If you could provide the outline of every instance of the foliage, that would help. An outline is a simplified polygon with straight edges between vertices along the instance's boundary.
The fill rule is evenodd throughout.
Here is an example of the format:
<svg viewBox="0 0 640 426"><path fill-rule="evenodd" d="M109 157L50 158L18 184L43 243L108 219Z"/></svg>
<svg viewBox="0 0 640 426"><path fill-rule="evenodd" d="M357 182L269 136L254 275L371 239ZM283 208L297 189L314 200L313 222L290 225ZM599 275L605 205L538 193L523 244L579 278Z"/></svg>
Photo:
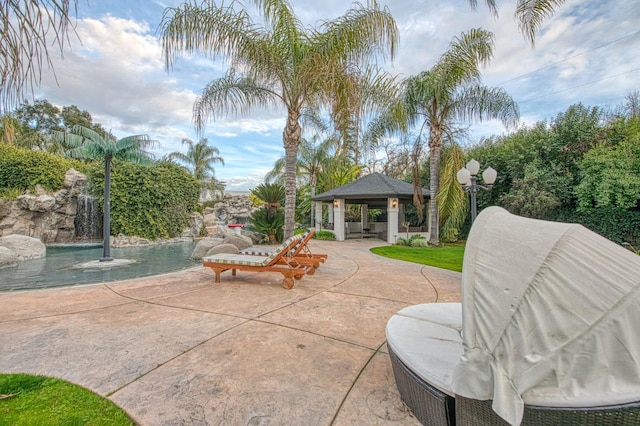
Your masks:
<svg viewBox="0 0 640 426"><path fill-rule="evenodd" d="M561 178L560 174L551 170L553 165L543 167L538 161L524 165L524 177L514 179L512 189L500 198L503 206L512 213L527 217L542 219L549 216L553 210L560 206L562 202L561 198L555 194L560 186L567 186L567 181Z"/></svg>
<svg viewBox="0 0 640 426"><path fill-rule="evenodd" d="M70 14L77 6L77 0L32 0L30 1L4 1L0 10L0 17L3 24L0 28L0 50L2 58L0 62L0 111L8 110L24 98L25 92L33 91L39 85L43 66L53 71L53 65L49 55L49 48L59 48L61 55L65 44L68 39L68 30L74 26Z"/></svg>
<svg viewBox="0 0 640 426"><path fill-rule="evenodd" d="M371 249L371 253L390 258L415 263L461 272L465 246L460 243L442 245L441 247L409 247L396 245L376 247Z"/></svg>
<svg viewBox="0 0 640 426"><path fill-rule="evenodd" d="M440 189L437 196L441 230L441 239L446 242L453 242L457 241L460 228L462 227L466 220L469 209L469 205L468 198L458 181L456 175L457 171L464 167L463 152L459 145L456 144L443 149L444 165L441 170L440 185Z"/></svg>
<svg viewBox="0 0 640 426"><path fill-rule="evenodd" d="M41 185L45 190L54 191L62 188L66 171L72 168L82 172L86 170L86 166L79 161L67 159L40 151L36 151L0 144L0 189L10 188L14 191L19 189L22 193L26 190L34 191L36 185Z"/></svg>
<svg viewBox="0 0 640 426"><path fill-rule="evenodd" d="M283 185L275 183L264 183L260 184L251 190L251 194L266 204L267 208L277 208L282 205L285 198L285 188Z"/></svg>
<svg viewBox="0 0 640 426"><path fill-rule="evenodd" d="M195 211L199 196L199 182L182 167L166 162L159 162L147 167L124 161L115 161L111 174L111 235L121 234L137 236L152 239L178 237L189 224L189 213ZM91 172L92 189L101 206L103 205L104 177L104 169L94 162Z"/></svg>
<svg viewBox="0 0 640 426"><path fill-rule="evenodd" d="M40 425L44 424L77 425L84 424L112 426L123 425L134 425L133 421L128 417L124 411L107 399L99 396L86 389L62 380L40 376L34 376L23 374L0 375L0 395L9 397L0 400L0 417L2 424L13 425Z"/></svg>
<svg viewBox="0 0 640 426"><path fill-rule="evenodd" d="M410 244L408 238L398 237L395 242L395 245L402 246L409 246Z"/></svg>
<svg viewBox="0 0 640 426"><path fill-rule="evenodd" d="M219 151L217 147L209 146L207 138L202 138L196 144L191 140L187 138L182 138L182 144L188 145L187 153L175 152L169 153L166 160L171 161L176 160L181 163L186 164L190 171L196 179L204 182L215 176L215 169L212 164L219 163L224 164L223 158L219 156Z"/></svg>
<svg viewBox="0 0 640 426"><path fill-rule="evenodd" d="M256 232L264 234L268 237L270 245L283 240L284 212L282 208L268 208L264 207L253 211L247 220L248 225L246 229Z"/></svg>
<svg viewBox="0 0 640 426"><path fill-rule="evenodd" d="M94 123L91 114L87 111L81 111L76 105L65 106L60 109L45 99L35 101L31 105L27 100L22 104L10 115L4 115L2 133L6 142L27 148L44 150L48 152L62 155L68 147L51 137L54 131L72 131L73 127L77 125L89 128L104 136L108 133L100 124Z"/></svg>
<svg viewBox="0 0 640 426"><path fill-rule="evenodd" d="M623 141L613 147L602 144L586 153L579 164L581 181L576 188L576 193L578 200L578 211L585 211L591 208L615 207L623 209L640 208L640 131L632 138Z"/></svg>
<svg viewBox="0 0 640 426"><path fill-rule="evenodd" d="M524 0L517 0L516 7L514 15L517 19L519 24L519 29L533 47L535 38L537 32L540 28L545 18L551 17L554 13L556 8L564 3L566 0L538 0L534 1ZM498 15L496 0L486 0L487 5L494 16ZM477 4L477 0L469 0L469 3L475 8Z"/></svg>
<svg viewBox="0 0 640 426"><path fill-rule="evenodd" d="M627 210L609 206L610 207L595 208L580 212L573 210L562 210L557 212L549 219L566 222L576 222L581 224L595 232L619 244L626 242L637 245L640 244L640 210Z"/></svg>
<svg viewBox="0 0 640 426"><path fill-rule="evenodd" d="M429 246L427 241L424 237L420 236L419 237L421 238L411 238L408 244L412 247L425 247ZM416 236L411 236L414 237Z"/></svg>
<svg viewBox="0 0 640 426"><path fill-rule="evenodd" d="M315 239L320 240L334 241L336 240L334 231L324 230L322 230L317 232L316 233L314 237Z"/></svg>

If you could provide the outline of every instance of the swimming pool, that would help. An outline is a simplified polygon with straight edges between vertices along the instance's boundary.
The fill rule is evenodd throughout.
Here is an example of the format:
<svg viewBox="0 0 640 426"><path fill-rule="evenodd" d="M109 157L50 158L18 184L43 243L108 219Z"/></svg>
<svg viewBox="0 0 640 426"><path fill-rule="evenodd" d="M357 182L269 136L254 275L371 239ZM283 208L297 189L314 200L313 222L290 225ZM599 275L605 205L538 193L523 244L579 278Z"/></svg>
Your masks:
<svg viewBox="0 0 640 426"><path fill-rule="evenodd" d="M86 284L121 280L160 274L196 266L201 263L189 259L195 246L195 242L181 242L139 247L111 248L111 255L116 259L132 259L134 263L103 269L78 269L73 266L101 258L103 253L102 247L48 247L46 257L20 262L17 267L12 267L0 269L0 292Z"/></svg>

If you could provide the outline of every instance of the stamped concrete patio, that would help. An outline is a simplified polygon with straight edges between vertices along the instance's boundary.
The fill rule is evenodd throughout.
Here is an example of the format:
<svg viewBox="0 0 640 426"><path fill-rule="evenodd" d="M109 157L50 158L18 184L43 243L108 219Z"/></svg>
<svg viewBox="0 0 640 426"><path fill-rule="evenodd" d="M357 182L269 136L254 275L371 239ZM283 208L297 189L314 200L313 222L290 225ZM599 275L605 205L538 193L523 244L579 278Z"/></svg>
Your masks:
<svg viewBox="0 0 640 426"><path fill-rule="evenodd" d="M221 284L215 284L213 272L201 267L154 277L104 284L0 294L0 373L24 372L58 377L79 384L111 399L141 425L414 425L420 424L404 407L397 392L385 344L385 324L392 315L405 306L419 303L460 301L460 273L383 258L370 253L369 248L385 243L373 240L352 240L343 242L311 241L312 251L329 254L329 259L311 276L304 276L290 291L281 287L281 274L240 272L234 277L224 272Z"/></svg>

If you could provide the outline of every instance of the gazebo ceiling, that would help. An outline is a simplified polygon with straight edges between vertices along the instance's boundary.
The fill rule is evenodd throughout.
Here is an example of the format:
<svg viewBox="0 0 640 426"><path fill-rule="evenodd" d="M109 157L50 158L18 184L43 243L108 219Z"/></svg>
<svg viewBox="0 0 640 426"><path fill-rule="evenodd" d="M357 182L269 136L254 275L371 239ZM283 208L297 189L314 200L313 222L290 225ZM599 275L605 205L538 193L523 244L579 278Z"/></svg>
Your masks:
<svg viewBox="0 0 640 426"><path fill-rule="evenodd" d="M367 204L373 207L387 207L387 198L398 198L399 202L403 203L412 202L413 198L413 184L394 179L376 172L362 177L352 182L317 195L310 200L314 201L331 202L336 199L344 199L347 204ZM429 198L429 190L422 188L424 198Z"/></svg>

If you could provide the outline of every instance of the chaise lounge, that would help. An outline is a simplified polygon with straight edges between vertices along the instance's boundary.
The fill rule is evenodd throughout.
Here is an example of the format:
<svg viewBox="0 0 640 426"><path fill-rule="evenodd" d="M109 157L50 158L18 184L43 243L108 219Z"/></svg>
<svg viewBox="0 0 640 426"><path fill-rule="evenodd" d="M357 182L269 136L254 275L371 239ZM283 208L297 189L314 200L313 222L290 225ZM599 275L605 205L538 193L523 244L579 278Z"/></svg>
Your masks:
<svg viewBox="0 0 640 426"><path fill-rule="evenodd" d="M518 217L497 206L483 210L475 221L466 244L462 277L462 303L413 305L401 310L388 321L386 331L391 362L400 396L424 425L640 425L640 290L640 256L576 224L549 222Z"/></svg>
<svg viewBox="0 0 640 426"><path fill-rule="evenodd" d="M325 262L328 257L326 254L316 254L312 253L307 243L312 239L315 234L315 231L311 229L304 233L293 248L284 258L292 258L300 263L312 265L314 269L318 268L320 264ZM270 256L279 249L269 250L255 250L255 248L251 248L240 251L241 254L264 256ZM314 272L310 269L307 273L310 275Z"/></svg>
<svg viewBox="0 0 640 426"><path fill-rule="evenodd" d="M313 264L301 262L295 258L287 256L302 239L302 235L297 235L289 238L268 256L261 256L245 254L219 254L203 257L203 266L210 268L215 272L215 282L220 284L220 277L221 273L228 270L232 270L232 275L235 276L237 270L257 272L275 272L280 273L284 276L283 281L283 287L290 290L294 285L293 279L300 279L313 268Z"/></svg>

